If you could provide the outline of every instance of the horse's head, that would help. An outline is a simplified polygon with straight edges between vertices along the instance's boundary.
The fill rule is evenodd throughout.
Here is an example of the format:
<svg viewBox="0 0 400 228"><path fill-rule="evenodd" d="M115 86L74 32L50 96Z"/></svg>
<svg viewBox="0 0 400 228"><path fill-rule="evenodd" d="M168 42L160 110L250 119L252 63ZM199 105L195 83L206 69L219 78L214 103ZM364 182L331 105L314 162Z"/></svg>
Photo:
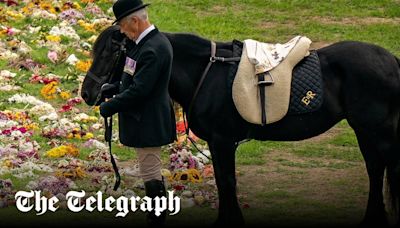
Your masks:
<svg viewBox="0 0 400 228"><path fill-rule="evenodd" d="M93 62L83 82L82 87L81 96L88 105L97 105L102 102L102 89L106 83L112 83L119 79L119 78L122 73L126 55L125 51L127 39L124 35L120 33L119 26L110 26L101 33L95 42L92 52L92 56Z"/></svg>

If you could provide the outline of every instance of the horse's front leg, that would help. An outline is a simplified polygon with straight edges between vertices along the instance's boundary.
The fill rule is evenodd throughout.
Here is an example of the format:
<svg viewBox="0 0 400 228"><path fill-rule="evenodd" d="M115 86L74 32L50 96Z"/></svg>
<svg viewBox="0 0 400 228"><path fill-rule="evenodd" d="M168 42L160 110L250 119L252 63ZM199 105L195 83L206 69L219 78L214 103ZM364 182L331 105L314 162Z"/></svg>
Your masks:
<svg viewBox="0 0 400 228"><path fill-rule="evenodd" d="M242 213L238 203L236 192L235 162L235 152L237 147L235 143L229 140L217 139L216 141L215 139L209 142L209 146L212 157L217 187L218 187L219 201L219 211L218 218L215 225L225 224L232 224L239 225L244 224Z"/></svg>

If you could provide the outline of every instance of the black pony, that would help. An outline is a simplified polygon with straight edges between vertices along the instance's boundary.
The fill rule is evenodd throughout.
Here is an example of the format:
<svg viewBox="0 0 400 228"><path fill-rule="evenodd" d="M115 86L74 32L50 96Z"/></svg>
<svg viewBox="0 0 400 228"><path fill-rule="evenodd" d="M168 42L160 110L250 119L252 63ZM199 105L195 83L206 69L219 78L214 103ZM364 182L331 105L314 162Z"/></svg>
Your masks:
<svg viewBox="0 0 400 228"><path fill-rule="evenodd" d="M287 116L275 123L263 127L250 124L243 120L235 108L231 95L229 83L227 83L230 64L216 61L209 71L193 104L189 124L193 132L208 143L212 156L219 196L219 211L217 224L242 224L244 220L236 197L235 152L239 141L246 139L286 141L302 140L321 134L343 119L347 119L348 123L355 131L361 151L366 163L370 184L368 204L363 224L368 225L376 224L381 226L388 225L382 193L385 169L389 186L391 203L396 209L399 203L400 189L400 98L400 60L381 47L361 42L339 42L324 48L317 50L321 65L324 89L324 101L320 109L309 114ZM172 44L174 53L173 68L169 90L171 97L181 105L187 112L193 96L202 74L210 60L210 41L191 34L165 34ZM120 49L118 43L123 39L117 27L113 26L105 30L96 41L93 52L94 61L82 86L82 97L88 105L95 105L102 85L110 79L111 71L119 75L123 64L123 58L114 65L116 52ZM217 42L217 56L232 57L232 42L223 43Z"/></svg>

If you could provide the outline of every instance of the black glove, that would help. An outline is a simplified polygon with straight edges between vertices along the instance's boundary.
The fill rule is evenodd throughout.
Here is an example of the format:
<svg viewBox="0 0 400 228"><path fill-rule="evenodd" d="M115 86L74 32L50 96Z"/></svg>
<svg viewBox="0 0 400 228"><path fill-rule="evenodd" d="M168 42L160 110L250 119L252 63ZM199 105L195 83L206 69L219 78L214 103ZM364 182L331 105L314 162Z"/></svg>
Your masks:
<svg viewBox="0 0 400 228"><path fill-rule="evenodd" d="M111 98L118 93L118 82L113 84L106 83L102 85L100 92L102 94L102 98Z"/></svg>
<svg viewBox="0 0 400 228"><path fill-rule="evenodd" d="M102 102L100 105L99 109L100 113L100 115L104 117L105 118L112 116L114 114L111 109L110 102Z"/></svg>

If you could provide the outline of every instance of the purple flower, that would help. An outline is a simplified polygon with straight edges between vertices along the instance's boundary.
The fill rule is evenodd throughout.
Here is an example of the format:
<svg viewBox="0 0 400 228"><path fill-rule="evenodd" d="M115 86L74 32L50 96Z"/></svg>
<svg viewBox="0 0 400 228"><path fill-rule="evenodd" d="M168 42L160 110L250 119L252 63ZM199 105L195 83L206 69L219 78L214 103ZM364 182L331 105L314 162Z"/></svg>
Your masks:
<svg viewBox="0 0 400 228"><path fill-rule="evenodd" d="M59 14L60 19L65 20L73 24L76 24L76 20L79 19L83 19L84 17L84 15L80 12L74 9L68 9L70 10L66 10Z"/></svg>
<svg viewBox="0 0 400 228"><path fill-rule="evenodd" d="M86 12L93 15L100 15L104 14L101 8L96 5L92 4L90 4L85 8L85 12Z"/></svg>
<svg viewBox="0 0 400 228"><path fill-rule="evenodd" d="M7 188L12 188L13 185L11 180L9 179L5 180L1 180L0 178L0 189Z"/></svg>
<svg viewBox="0 0 400 228"><path fill-rule="evenodd" d="M73 183L70 179L64 178L59 178L52 176L48 176L41 179L38 184L38 190L45 190L50 192L54 195L58 194L59 193L66 194L69 190L73 184Z"/></svg>

